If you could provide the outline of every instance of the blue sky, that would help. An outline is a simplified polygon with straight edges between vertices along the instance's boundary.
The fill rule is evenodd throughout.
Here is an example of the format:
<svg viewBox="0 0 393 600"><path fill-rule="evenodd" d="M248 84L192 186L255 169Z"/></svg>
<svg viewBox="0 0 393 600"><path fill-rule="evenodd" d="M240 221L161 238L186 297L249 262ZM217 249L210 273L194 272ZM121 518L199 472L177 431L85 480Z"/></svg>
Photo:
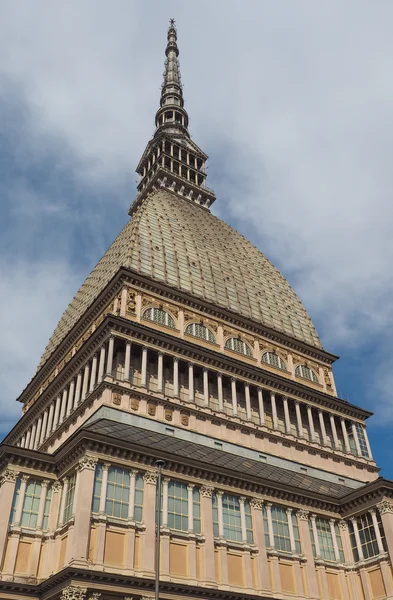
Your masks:
<svg viewBox="0 0 393 600"><path fill-rule="evenodd" d="M368 427L375 456L384 476L393 478L392 454L393 388L393 246L392 225L393 85L391 74L393 4L387 1L378 3L299 0L295 3L263 0L179 2L138 1L71 0L67 3L24 0L0 5L0 200L2 215L0 222L0 362L0 434L4 434L20 415L20 406L14 401L34 372L47 341L68 302L128 218L126 212L135 194L135 167L152 132L162 76L168 17L176 16L185 96L194 140L210 155L208 183L219 197L212 210L254 242L284 274L300 296L313 319L326 349L341 356L334 370L338 390L355 403L375 412Z"/></svg>

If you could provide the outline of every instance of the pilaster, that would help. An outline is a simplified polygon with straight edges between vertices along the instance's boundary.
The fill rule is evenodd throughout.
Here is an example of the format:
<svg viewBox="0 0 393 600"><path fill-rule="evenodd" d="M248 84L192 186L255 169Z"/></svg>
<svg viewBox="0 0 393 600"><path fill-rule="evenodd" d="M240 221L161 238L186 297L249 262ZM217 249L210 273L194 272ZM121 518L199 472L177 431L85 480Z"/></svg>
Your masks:
<svg viewBox="0 0 393 600"><path fill-rule="evenodd" d="M202 550L203 579L208 585L216 582L215 564L214 545L212 506L212 501L213 487L209 485L205 485L200 488L201 508L201 519L202 533L204 537L204 544L201 546Z"/></svg>
<svg viewBox="0 0 393 600"><path fill-rule="evenodd" d="M0 513L0 565L2 565L6 546L9 523L15 487L18 473L15 471L8 468L0 474L0 504L1 508Z"/></svg>
<svg viewBox="0 0 393 600"><path fill-rule="evenodd" d="M95 471L97 460L94 456L85 455L79 462L74 502L74 526L73 547L71 559L73 564L77 563L83 565L87 565L88 557L90 532L91 510Z"/></svg>

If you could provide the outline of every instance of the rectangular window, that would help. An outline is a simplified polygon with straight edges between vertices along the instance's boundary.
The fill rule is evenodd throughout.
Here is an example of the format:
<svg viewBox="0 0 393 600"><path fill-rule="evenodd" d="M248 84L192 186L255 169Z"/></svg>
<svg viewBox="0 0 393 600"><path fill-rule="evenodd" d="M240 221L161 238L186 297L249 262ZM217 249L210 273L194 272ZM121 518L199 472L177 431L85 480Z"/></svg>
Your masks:
<svg viewBox="0 0 393 600"><path fill-rule="evenodd" d="M328 561L337 562L334 549L333 540L329 519L316 518L316 526L321 557L323 559ZM334 525L338 549L339 551L340 562L344 562L344 557L341 536L337 524ZM316 557L316 549L311 520L309 522L309 527L314 557Z"/></svg>
<svg viewBox="0 0 393 600"><path fill-rule="evenodd" d="M289 531L288 516L286 509L282 507L273 505L271 509L272 520L275 549L283 552L292 553ZM291 516L294 536L296 553L300 554L301 550L298 524L296 515L292 512ZM266 507L263 505L263 513L265 537L266 546L270 547L269 531Z"/></svg>
<svg viewBox="0 0 393 600"><path fill-rule="evenodd" d="M76 475L75 473L68 479L68 487L66 495L64 511L64 515L63 522L66 523L70 520L73 514L73 505L75 492L76 480Z"/></svg>
<svg viewBox="0 0 393 600"><path fill-rule="evenodd" d="M367 446L366 441L364 430L364 428L358 423L355 424L355 425L358 437L361 454L364 457L369 458L369 454Z"/></svg>
<svg viewBox="0 0 393 600"><path fill-rule="evenodd" d="M37 520L39 508L41 491L41 482L36 480L30 480L27 485L23 505L21 523L21 527L35 528L37 524Z"/></svg>
<svg viewBox="0 0 393 600"><path fill-rule="evenodd" d="M370 513L366 513L356 518L358 528L362 551L365 559L371 558L379 554L379 550L373 521ZM359 555L352 522L349 520L349 529L352 548L355 562L359 562ZM387 551L386 541L380 515L377 515L378 524L384 550Z"/></svg>
<svg viewBox="0 0 393 600"><path fill-rule="evenodd" d="M168 485L168 524L169 528L178 530L179 531L188 531L188 494L187 485L179 482L170 481Z"/></svg>
<svg viewBox="0 0 393 600"><path fill-rule="evenodd" d="M110 467L108 473L108 481L106 502L105 507L105 511L107 515L117 518L124 519L128 518L130 479L130 475L127 470L119 468Z"/></svg>
<svg viewBox="0 0 393 600"><path fill-rule="evenodd" d="M99 511L100 500L102 484L102 465L98 463L96 466L95 475L94 485L93 489L92 512L97 514Z"/></svg>
<svg viewBox="0 0 393 600"><path fill-rule="evenodd" d="M239 497L226 494L223 494L222 499L222 516L223 520L224 536L227 540L241 543L243 538L242 533L240 509L240 502ZM250 506L247 500L245 502L246 530L248 543L253 543L253 537ZM214 536L219 538L219 530L218 503L217 496L214 492L212 499L213 507L213 518Z"/></svg>

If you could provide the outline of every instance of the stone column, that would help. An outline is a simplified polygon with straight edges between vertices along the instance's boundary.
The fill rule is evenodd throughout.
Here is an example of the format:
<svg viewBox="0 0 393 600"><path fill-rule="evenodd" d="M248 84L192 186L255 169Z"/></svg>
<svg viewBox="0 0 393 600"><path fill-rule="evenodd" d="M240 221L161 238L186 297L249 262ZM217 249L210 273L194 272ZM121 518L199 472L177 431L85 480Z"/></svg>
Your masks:
<svg viewBox="0 0 393 600"><path fill-rule="evenodd" d="M93 392L96 382L97 367L98 359L97 354L95 353L92 360L91 376L90 379L89 392Z"/></svg>
<svg viewBox="0 0 393 600"><path fill-rule="evenodd" d="M26 434L25 447L28 448L30 447L31 429L30 428L29 428Z"/></svg>
<svg viewBox="0 0 393 600"><path fill-rule="evenodd" d="M369 511L370 515L371 515L376 537L378 548L380 554L384 554L385 552L383 545L378 523L375 509L370 509Z"/></svg>
<svg viewBox="0 0 393 600"><path fill-rule="evenodd" d="M76 388L74 398L73 408L76 409L80 402L81 395L82 381L82 372L79 372L77 376L76 384Z"/></svg>
<svg viewBox="0 0 393 600"><path fill-rule="evenodd" d="M321 428L322 440L323 445L326 446L328 445L327 440L326 428L325 425L323 411L319 409L318 412L320 427Z"/></svg>
<svg viewBox="0 0 393 600"><path fill-rule="evenodd" d="M247 531L245 513L245 503L246 499L243 495L239 498L240 510L241 527L242 533L242 542L246 544L248 544L247 535Z"/></svg>
<svg viewBox="0 0 393 600"><path fill-rule="evenodd" d="M381 519L384 531L390 560L393 565L393 504L392 500L384 500L378 504L377 507L381 516Z"/></svg>
<svg viewBox="0 0 393 600"><path fill-rule="evenodd" d="M334 551L336 561L340 563L340 554L339 552L337 540L335 526L335 519L331 518L329 521L330 525L330 530L332 538Z"/></svg>
<svg viewBox="0 0 393 600"><path fill-rule="evenodd" d="M34 449L38 449L40 445L41 436L42 422L42 416L40 416L37 421L37 425L36 436L35 445Z"/></svg>
<svg viewBox="0 0 393 600"><path fill-rule="evenodd" d="M231 388L232 404L233 416L237 416L238 412L237 407L237 396L236 383L236 379L233 377L231 377Z"/></svg>
<svg viewBox="0 0 393 600"><path fill-rule="evenodd" d="M262 500L254 498L250 501L253 529L254 543L258 549L257 574L257 581L258 579L257 589L266 590L270 591L271 587L268 562L266 548L264 526L262 511L263 504Z"/></svg>
<svg viewBox="0 0 393 600"><path fill-rule="evenodd" d="M332 433L333 436L334 446L337 449L341 448L340 447L339 440L338 438L335 420L335 416L332 414L329 415L329 416Z"/></svg>
<svg viewBox="0 0 393 600"><path fill-rule="evenodd" d="M307 405L307 413L309 426L310 434L310 441L315 442L315 432L313 418L312 410L311 406Z"/></svg>
<svg viewBox="0 0 393 600"><path fill-rule="evenodd" d="M347 453L351 453L351 452L348 435L346 427L346 423L344 418L342 416L340 419L342 430L344 442L345 450Z"/></svg>
<svg viewBox="0 0 393 600"><path fill-rule="evenodd" d="M68 396L67 409L66 413L67 417L71 414L73 408L74 400L75 382L74 378L70 384Z"/></svg>
<svg viewBox="0 0 393 600"><path fill-rule="evenodd" d="M58 523L60 506L61 489L61 485L60 481L55 481L52 485L52 496L50 504L50 508L48 522L48 531L53 532L56 528Z"/></svg>
<svg viewBox="0 0 393 600"><path fill-rule="evenodd" d="M143 514L143 520L146 525L146 529L143 535L142 542L142 570L154 576L155 566L154 560L155 556L155 534L156 512L156 491L157 471L147 471L144 475L144 491Z"/></svg>
<svg viewBox="0 0 393 600"><path fill-rule="evenodd" d="M213 488L209 485L205 485L200 488L202 532L205 540L202 547L203 557L202 563L203 571L203 580L208 584L212 585L216 584L215 562L214 547L212 501Z"/></svg>
<svg viewBox="0 0 393 600"><path fill-rule="evenodd" d="M221 373L217 373L217 389L218 401L218 405L219 411L223 412L223 394L222 379L222 375Z"/></svg>
<svg viewBox="0 0 393 600"><path fill-rule="evenodd" d="M46 438L48 438L51 434L53 430L53 425L54 409L55 405L53 401L50 405L49 410L48 420L46 434Z"/></svg>
<svg viewBox="0 0 393 600"><path fill-rule="evenodd" d="M0 475L0 504L1 508L0 513L0 565L2 565L6 546L9 524L10 516L18 473L10 469L6 468Z"/></svg>
<svg viewBox="0 0 393 600"><path fill-rule="evenodd" d="M252 420L251 401L250 394L250 388L248 383L244 383L245 392L246 412L247 420L250 421Z"/></svg>
<svg viewBox="0 0 393 600"><path fill-rule="evenodd" d="M356 517L351 517L351 522L353 527L355 539L356 541L356 545L359 557L359 560L363 562L364 558L360 537L359 534L357 521Z"/></svg>
<svg viewBox="0 0 393 600"><path fill-rule="evenodd" d="M188 495L188 531L191 533L195 532L194 531L194 526L193 511L194 513L193 506L193 499L194 485L190 483L187 487Z"/></svg>
<svg viewBox="0 0 393 600"><path fill-rule="evenodd" d="M362 456L357 429L355 423L352 423L352 431L355 443L357 454L360 458Z"/></svg>
<svg viewBox="0 0 393 600"><path fill-rule="evenodd" d="M285 429L287 434L291 434L291 426L289 410L288 405L288 399L284 395L283 400L284 413L285 425Z"/></svg>
<svg viewBox="0 0 393 600"><path fill-rule="evenodd" d="M32 427L30 440L29 449L34 449L35 444L36 432L37 427L37 423L35 422Z"/></svg>
<svg viewBox="0 0 393 600"><path fill-rule="evenodd" d="M44 412L43 417L41 432L40 439L40 445L42 444L46 436L46 431L48 419L48 410L47 408Z"/></svg>
<svg viewBox="0 0 393 600"><path fill-rule="evenodd" d="M157 391L162 393L163 391L163 362L164 356L162 352L158 352L158 358L157 379Z"/></svg>
<svg viewBox="0 0 393 600"><path fill-rule="evenodd" d="M124 380L126 381L130 381L130 375L131 355L131 342L127 341L125 345L125 359L124 376Z"/></svg>
<svg viewBox="0 0 393 600"><path fill-rule="evenodd" d="M177 398L179 397L179 360L177 357L173 357L173 379L174 393L174 397Z"/></svg>
<svg viewBox="0 0 393 600"><path fill-rule="evenodd" d="M106 505L107 487L108 483L108 472L110 467L110 463L104 463L102 466L102 481L100 494L99 509L99 514L101 515L105 515L106 513L105 507Z"/></svg>
<svg viewBox="0 0 393 600"><path fill-rule="evenodd" d="M367 432L365 426L363 426L363 432L367 448L368 452L368 456L372 461L373 457L369 441Z"/></svg>
<svg viewBox="0 0 393 600"><path fill-rule="evenodd" d="M278 422L277 411L275 394L272 391L270 394L271 401L272 413L273 429L278 430Z"/></svg>
<svg viewBox="0 0 393 600"><path fill-rule="evenodd" d="M26 491L27 483L30 477L26 475L22 475L20 479L22 480L20 485L16 508L15 507L15 512L13 526L20 526L21 524L23 507L25 496Z"/></svg>
<svg viewBox="0 0 393 600"><path fill-rule="evenodd" d="M43 480L41 483L41 491L38 511L36 528L38 529L36 530L42 530L45 506L47 494L48 486L50 482L49 480Z"/></svg>
<svg viewBox="0 0 393 600"><path fill-rule="evenodd" d="M287 508L287 516L289 533L291 549L292 554L296 554L296 547L294 533L292 517L293 508Z"/></svg>
<svg viewBox="0 0 393 600"><path fill-rule="evenodd" d="M307 559L306 570L308 576L309 598L315 599L320 597L318 584L313 554L311 541L308 524L309 512L301 508L297 513L299 528L299 533L302 552Z"/></svg>
<svg viewBox="0 0 393 600"><path fill-rule="evenodd" d="M105 349L105 345L103 345L100 350L100 358L98 372L98 376L97 383L100 383L103 379L104 375L105 361L105 356L106 352Z"/></svg>
<svg viewBox="0 0 393 600"><path fill-rule="evenodd" d="M203 386L204 402L205 406L209 406L209 381L208 379L209 373L207 368L203 368Z"/></svg>
<svg viewBox="0 0 393 600"><path fill-rule="evenodd" d="M193 402L194 400L194 378L193 367L193 363L188 363L188 376L189 382L188 380L189 390L189 402Z"/></svg>
<svg viewBox="0 0 393 600"><path fill-rule="evenodd" d="M217 501L218 523L218 530L219 536L220 538L224 538L224 533L223 514L223 510L222 499L224 492L220 491L216 492Z"/></svg>
<svg viewBox="0 0 393 600"><path fill-rule="evenodd" d="M354 560L351 543L348 529L347 522L343 520L338 521L338 525L340 532L342 542L344 557L344 561L349 564L354 562Z"/></svg>
<svg viewBox="0 0 393 600"><path fill-rule="evenodd" d="M61 501L59 516L59 526L61 526L64 524L64 520L65 504L68 488L68 477L65 477L63 481L63 487Z"/></svg>
<svg viewBox="0 0 393 600"><path fill-rule="evenodd" d="M259 415L260 421L260 425L264 426L265 424L265 417L264 404L262 388L258 387L258 392L257 390L258 395Z"/></svg>
<svg viewBox="0 0 393 600"><path fill-rule="evenodd" d="M71 558L74 564L87 565L88 561L89 542L90 536L91 507L94 483L95 471L97 460L94 456L85 455L79 462L78 469L78 478L74 502L74 524L73 549Z"/></svg>
<svg viewBox="0 0 393 600"><path fill-rule="evenodd" d="M220 541L217 545L219 554L219 559L221 567L221 583L227 586L228 582L228 572L227 549L227 545L225 539L224 531L223 514L223 507L222 500L224 493L223 491L217 491L216 494L217 501L218 523L218 529Z"/></svg>
<svg viewBox="0 0 393 600"><path fill-rule="evenodd" d="M303 439L303 427L301 411L299 402L295 399L295 408L297 424L298 437Z"/></svg>
<svg viewBox="0 0 393 600"><path fill-rule="evenodd" d="M112 375L113 365L114 345L114 336L110 336L109 340L107 361L106 370L107 375Z"/></svg>
<svg viewBox="0 0 393 600"><path fill-rule="evenodd" d="M67 389L66 387L63 391L62 396L60 413L59 424L62 424L64 420L66 414L67 402Z"/></svg>
<svg viewBox="0 0 393 600"><path fill-rule="evenodd" d="M316 515L311 513L310 517L312 528L314 539L316 558L321 558L321 555L319 542L318 533L316 525Z"/></svg>
<svg viewBox="0 0 393 600"><path fill-rule="evenodd" d="M168 528L168 488L170 479L166 477L165 476L162 480L162 527L164 528Z"/></svg>
<svg viewBox="0 0 393 600"><path fill-rule="evenodd" d="M143 346L142 349L141 371L141 386L143 387L147 387L147 367L148 351L147 347Z"/></svg>
<svg viewBox="0 0 393 600"><path fill-rule="evenodd" d="M88 389L89 375L90 369L89 364L86 364L84 370L83 382L81 400L84 401L86 397Z"/></svg>
<svg viewBox="0 0 393 600"><path fill-rule="evenodd" d="M274 549L275 546L274 535L272 517L271 510L272 504L270 503L266 503L266 510L268 526L269 547L273 549Z"/></svg>

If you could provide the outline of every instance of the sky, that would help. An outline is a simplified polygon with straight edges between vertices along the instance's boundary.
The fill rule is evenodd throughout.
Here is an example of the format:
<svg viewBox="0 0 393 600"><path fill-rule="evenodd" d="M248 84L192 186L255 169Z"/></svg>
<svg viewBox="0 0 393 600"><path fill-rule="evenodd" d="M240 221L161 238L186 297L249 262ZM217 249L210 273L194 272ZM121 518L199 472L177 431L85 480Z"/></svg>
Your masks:
<svg viewBox="0 0 393 600"><path fill-rule="evenodd" d="M153 133L164 64L167 25L170 17L176 18L184 93L193 139L209 156L208 184L219 197L211 210L253 241L286 277L304 303L327 350L341 356L334 369L338 391L345 399L375 412L367 424L374 455L383 476L393 479L392 425L393 421L393 168L392 1L324 0L200 0L194 3L178 0L67 0L19 0L0 3L0 438L21 415L21 406L15 400L34 373L48 339L71 298L127 220L127 210L136 193L134 168Z"/></svg>

